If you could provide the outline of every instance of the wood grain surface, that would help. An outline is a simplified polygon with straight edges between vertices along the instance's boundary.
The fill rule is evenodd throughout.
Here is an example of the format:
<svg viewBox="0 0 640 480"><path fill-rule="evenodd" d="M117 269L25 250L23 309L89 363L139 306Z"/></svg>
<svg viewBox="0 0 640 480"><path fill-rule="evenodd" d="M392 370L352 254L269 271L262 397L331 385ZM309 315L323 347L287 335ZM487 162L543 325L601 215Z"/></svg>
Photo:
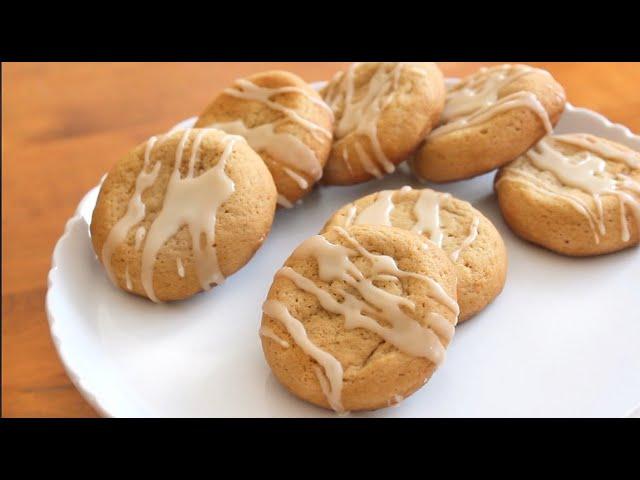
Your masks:
<svg viewBox="0 0 640 480"><path fill-rule="evenodd" d="M4 63L2 68L2 415L6 417L89 417L97 415L73 386L61 365L50 336L44 308L44 301L53 247L80 199L125 152L151 135L164 131L178 121L199 113L217 92L239 77L267 69L287 69L310 81L329 78L346 63ZM640 132L640 64L564 63L536 64L549 70L565 88L571 103L600 112L614 122L625 124L634 132ZM446 76L459 76L474 72L482 63L441 63Z"/></svg>

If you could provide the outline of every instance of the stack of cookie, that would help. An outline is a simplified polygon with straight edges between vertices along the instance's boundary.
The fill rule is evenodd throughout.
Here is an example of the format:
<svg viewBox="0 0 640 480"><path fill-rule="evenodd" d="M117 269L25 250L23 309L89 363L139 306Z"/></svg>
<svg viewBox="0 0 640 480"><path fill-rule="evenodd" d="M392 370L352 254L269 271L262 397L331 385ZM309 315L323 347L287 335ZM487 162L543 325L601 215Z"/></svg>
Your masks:
<svg viewBox="0 0 640 480"><path fill-rule="evenodd" d="M428 189L417 190L406 187L396 191L383 191L360 199L340 209L328 221L321 234L302 243L276 275L265 304L261 330L263 347L268 362L278 379L293 393L313 403L340 411L368 410L395 404L424 385L443 360L457 322L469 319L492 301L504 287L507 263L506 250L501 237L490 221L468 203L448 195Z"/></svg>
<svg viewBox="0 0 640 480"><path fill-rule="evenodd" d="M447 90L441 73L434 63L358 63L337 74L319 93L297 76L287 72L266 72L239 80L219 94L198 118L195 128L171 132L149 139L116 164L102 186L91 224L93 246L113 282L121 288L157 302L184 299L220 283L248 262L270 232L277 204L290 209L318 184L350 185L392 174L399 164L408 160L417 179L439 183L461 180L499 169L494 187L506 222L519 236L557 252L572 255L604 254L640 243L640 154L620 145L588 135L551 135L565 107L565 91L547 72L522 65L505 65L481 70ZM276 377L292 393L310 402L340 412L381 408L397 403L423 386L443 360L457 324L474 316L501 293L506 279L507 257L503 240L493 224L469 203L431 189L404 189L376 192L342 207L329 218L321 232L302 243L276 274L264 306L260 332L265 356Z"/></svg>

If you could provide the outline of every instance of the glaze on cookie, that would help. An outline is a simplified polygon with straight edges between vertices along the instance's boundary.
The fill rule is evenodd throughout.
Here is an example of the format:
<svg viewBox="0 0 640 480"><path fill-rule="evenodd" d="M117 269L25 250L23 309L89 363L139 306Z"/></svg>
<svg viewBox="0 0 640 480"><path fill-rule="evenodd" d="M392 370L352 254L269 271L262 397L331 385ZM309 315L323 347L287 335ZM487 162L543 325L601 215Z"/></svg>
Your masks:
<svg viewBox="0 0 640 480"><path fill-rule="evenodd" d="M559 253L572 256L585 256L609 253L637 245L640 237L640 154L622 145L589 134L567 134L544 137L536 146L507 166L502 168L496 178L495 186L501 210L507 223L516 234L525 239Z"/></svg>
<svg viewBox="0 0 640 480"><path fill-rule="evenodd" d="M408 396L424 385L444 358L446 348L451 340L459 311L456 301L456 278L453 266L446 254L434 245L425 250L419 237L401 229L375 226L354 226L348 229L336 227L302 242L277 273L264 305L261 332L262 344L266 359L278 380L292 393L314 404L340 412L383 408Z"/></svg>
<svg viewBox="0 0 640 480"><path fill-rule="evenodd" d="M353 63L346 72L339 72L320 93L335 113L334 143L325 169L323 181L328 184L345 185L360 183L390 173L416 149L421 141L437 123L444 104L445 89L442 73L434 63Z"/></svg>
<svg viewBox="0 0 640 480"><path fill-rule="evenodd" d="M212 129L187 129L151 138L136 148L115 165L103 183L92 218L91 232L94 249L113 283L123 289L156 301L180 300L223 282L225 278L247 263L266 237L273 221L277 194L271 175L260 158L246 143L243 138Z"/></svg>
<svg viewBox="0 0 640 480"><path fill-rule="evenodd" d="M279 205L290 207L307 194L321 177L331 147L333 135L333 112L322 100L317 92L299 77L291 73L282 71L268 71L237 80L232 87L226 89L214 99L197 120L196 127L213 127L245 138L248 143L264 160L274 179L279 195Z"/></svg>
<svg viewBox="0 0 640 480"><path fill-rule="evenodd" d="M526 151L552 130L559 119L566 103L564 90L547 71L523 65L501 65L496 67L484 68L449 89L440 126L432 131L412 162L412 169L418 178L434 182L448 182L470 178L493 170L513 160Z"/></svg>
<svg viewBox="0 0 640 480"><path fill-rule="evenodd" d="M335 226L346 227L365 224L393 226L416 233L430 240L443 249L455 265L458 279L457 297L460 308L459 322L467 320L487 306L502 290L506 279L507 261L506 249L502 238L491 222L470 204L447 194L428 189L414 190L408 186L399 190L374 193L342 207L331 217L325 226L325 230Z"/></svg>

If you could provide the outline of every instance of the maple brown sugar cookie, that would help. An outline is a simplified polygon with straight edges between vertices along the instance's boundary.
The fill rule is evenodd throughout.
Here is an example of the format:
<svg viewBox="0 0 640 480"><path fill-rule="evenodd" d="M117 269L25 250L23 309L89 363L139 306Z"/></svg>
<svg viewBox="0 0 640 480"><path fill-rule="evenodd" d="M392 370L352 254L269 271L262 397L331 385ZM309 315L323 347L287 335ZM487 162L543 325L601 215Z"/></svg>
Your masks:
<svg viewBox="0 0 640 480"><path fill-rule="evenodd" d="M251 147L262 157L272 175L279 193L279 202L282 206L290 207L307 194L321 177L332 144L333 132L333 112L322 100L318 93L299 77L291 73L283 71L268 71L235 81L233 86L220 93L197 119L196 127L213 127L231 134L243 136Z"/></svg>
<svg viewBox="0 0 640 480"><path fill-rule="evenodd" d="M558 121L566 103L564 90L547 71L523 65L501 65L496 67L484 68L449 89L440 125L431 132L411 163L413 171L418 178L439 183L467 179L494 170L518 157L551 131Z"/></svg>
<svg viewBox="0 0 640 480"><path fill-rule="evenodd" d="M442 73L434 63L355 63L345 72L339 72L320 93L333 110L335 115L334 143L324 173L323 183L338 185L351 185L377 178L394 171L397 165L408 158L437 123L444 104L445 90Z"/></svg>
<svg viewBox="0 0 640 480"><path fill-rule="evenodd" d="M269 233L275 212L277 192L270 174L264 163L242 138L212 129L187 129L152 138L137 147L119 161L109 173L101 188L91 222L91 235L94 249L114 284L120 288L155 301L163 301L184 299L223 281L249 261Z"/></svg>
<svg viewBox="0 0 640 480"><path fill-rule="evenodd" d="M395 404L422 387L444 359L446 349L453 336L458 310L456 299L456 277L454 267L444 252L436 247L424 250L420 237L400 229L376 226L355 226L348 229L333 228L302 243L276 274L263 309L261 336L265 357L275 376L290 392L311 403L340 412L377 409Z"/></svg>
<svg viewBox="0 0 640 480"><path fill-rule="evenodd" d="M325 229L337 226L345 227L364 224L393 226L418 234L440 246L454 263L458 279L457 296L460 309L459 322L465 321L483 309L500 294L505 284L507 268L507 253L502 237L490 221L469 203L446 194L429 189L413 189L405 187L399 190L378 192L359 199L339 209L327 222Z"/></svg>
<svg viewBox="0 0 640 480"><path fill-rule="evenodd" d="M502 168L496 177L495 187L501 211L509 227L518 235L524 239L561 254L572 256L585 256L609 253L637 245L640 241L640 153L617 143L587 134L567 134L546 137L533 148L510 164Z"/></svg>

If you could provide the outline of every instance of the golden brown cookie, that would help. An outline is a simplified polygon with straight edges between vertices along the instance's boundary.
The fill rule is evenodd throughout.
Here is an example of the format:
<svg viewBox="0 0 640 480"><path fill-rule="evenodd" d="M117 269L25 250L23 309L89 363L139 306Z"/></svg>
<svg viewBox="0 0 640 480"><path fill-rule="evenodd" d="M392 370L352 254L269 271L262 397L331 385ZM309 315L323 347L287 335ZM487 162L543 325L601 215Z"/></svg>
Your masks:
<svg viewBox="0 0 640 480"><path fill-rule="evenodd" d="M533 148L510 164L499 171L495 185L501 211L507 223L514 232L524 239L564 255L575 256L599 255L638 245L640 238L640 154L622 145L589 134L566 134L546 137Z"/></svg>
<svg viewBox="0 0 640 480"><path fill-rule="evenodd" d="M346 230L335 227L302 243L276 274L263 309L261 333L263 350L268 363L278 380L295 395L314 404L340 412L377 409L397 403L423 386L444 359L445 351L453 335L458 311L456 300L456 277L453 265L444 252L431 243L429 248L423 249L423 241L417 236L401 229L376 226L354 226Z"/></svg>
<svg viewBox="0 0 640 480"><path fill-rule="evenodd" d="M507 252L502 238L492 223L469 203L456 198L430 189L415 190L405 186L402 190L378 192L359 199L339 209L329 220L325 226L325 230L334 226L344 227L361 224L388 225L417 233L439 245L454 263L458 279L457 296L460 309L459 322L467 320L487 306L502 290L506 279L507 263Z"/></svg>
<svg viewBox="0 0 640 480"><path fill-rule="evenodd" d="M563 89L548 72L523 65L501 65L496 67L484 68L449 89L444 110L441 117L441 125L432 131L411 163L414 172L418 178L440 183L467 179L493 170L513 160L527 150L551 130L558 121L565 105L565 94Z"/></svg>
<svg viewBox="0 0 640 480"><path fill-rule="evenodd" d="M335 140L324 172L323 183L345 185L360 183L393 172L396 166L408 157L437 123L444 104L445 90L442 73L434 63L355 63L345 72L339 72L320 93L335 113Z"/></svg>
<svg viewBox="0 0 640 480"><path fill-rule="evenodd" d="M92 218L91 233L94 249L114 284L127 291L159 301L184 299L221 282L248 262L269 233L275 212L277 192L269 171L258 155L241 138L213 129L188 129L154 137L134 149L115 165L103 183Z"/></svg>
<svg viewBox="0 0 640 480"><path fill-rule="evenodd" d="M197 120L196 127L214 127L231 134L243 136L251 147L261 156L272 174L279 193L279 204L290 207L308 193L321 177L332 144L333 128L333 113L314 90L298 76L284 71L267 71L236 81L232 87L226 89L214 99Z"/></svg>

